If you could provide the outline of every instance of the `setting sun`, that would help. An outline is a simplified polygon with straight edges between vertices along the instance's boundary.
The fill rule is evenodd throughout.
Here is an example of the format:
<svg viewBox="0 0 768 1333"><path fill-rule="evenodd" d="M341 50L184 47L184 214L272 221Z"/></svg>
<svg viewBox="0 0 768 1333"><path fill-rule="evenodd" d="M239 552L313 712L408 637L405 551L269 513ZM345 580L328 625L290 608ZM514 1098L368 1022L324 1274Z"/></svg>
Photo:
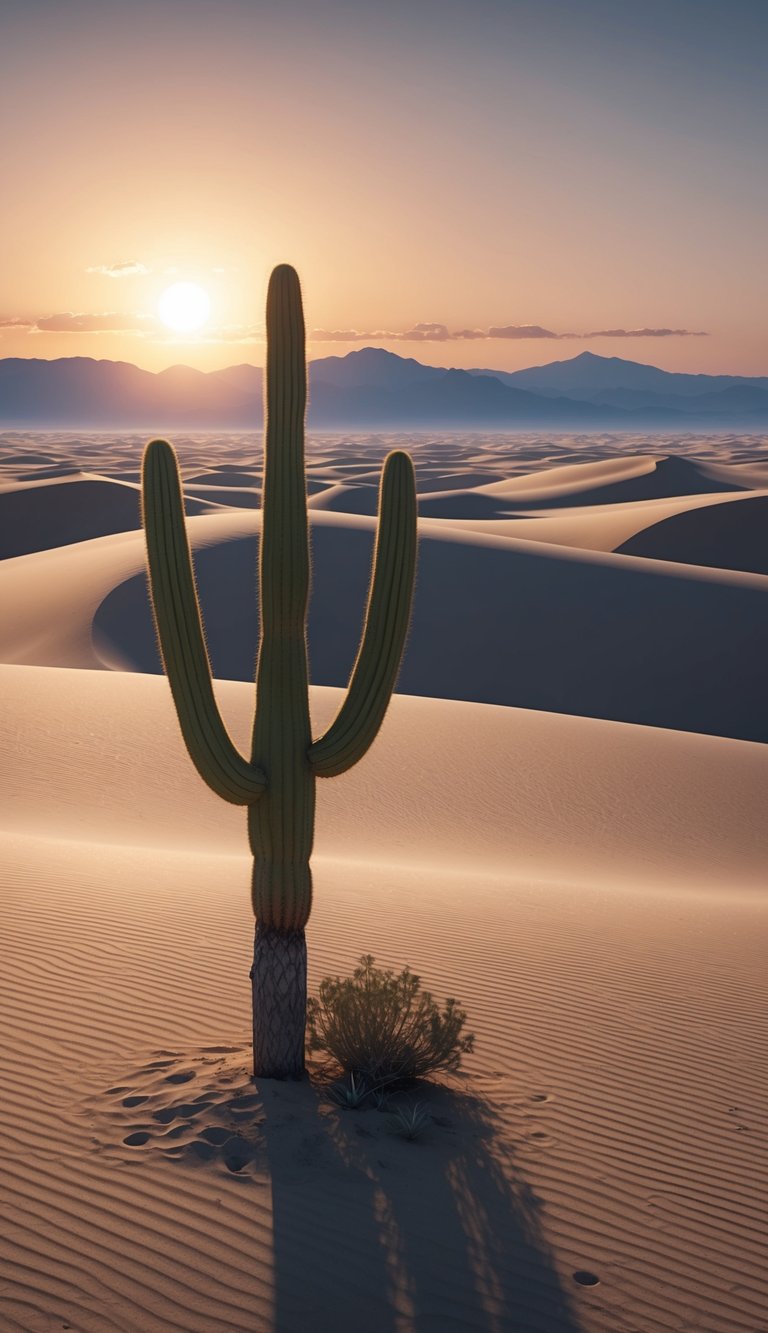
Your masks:
<svg viewBox="0 0 768 1333"><path fill-rule="evenodd" d="M197 330L205 324L210 314L210 301L208 295L199 285L189 282L181 282L172 285L163 292L158 304L158 314L163 323L172 330L179 332L189 332Z"/></svg>

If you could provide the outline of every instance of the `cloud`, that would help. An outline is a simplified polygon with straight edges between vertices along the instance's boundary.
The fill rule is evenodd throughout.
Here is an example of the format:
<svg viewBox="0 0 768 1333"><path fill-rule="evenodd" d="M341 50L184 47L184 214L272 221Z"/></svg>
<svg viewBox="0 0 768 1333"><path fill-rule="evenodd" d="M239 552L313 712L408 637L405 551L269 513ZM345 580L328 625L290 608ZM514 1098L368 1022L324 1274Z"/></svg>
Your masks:
<svg viewBox="0 0 768 1333"><path fill-rule="evenodd" d="M446 341L452 337L446 325L439 323L418 323L408 331L398 337L405 341Z"/></svg>
<svg viewBox="0 0 768 1333"><path fill-rule="evenodd" d="M601 330L577 336L587 339L598 337L621 338L629 338L648 337L652 338L675 337L698 337L709 336L707 332L701 331L692 331L685 329L653 328L628 329Z"/></svg>
<svg viewBox="0 0 768 1333"><path fill-rule="evenodd" d="M656 328L599 330L586 333L556 332L534 324L498 326L492 326L486 330L478 329L463 329L452 331L443 323L422 322L403 332L384 330L361 331L356 329L337 330L313 329L308 335L309 342L439 342L469 340L581 340L595 338L629 338L696 337L709 336L704 332L679 329Z"/></svg>
<svg viewBox="0 0 768 1333"><path fill-rule="evenodd" d="M95 273L113 278L119 278L149 274L150 270L141 262L133 260L107 265L90 266L86 271L90 273Z"/></svg>
<svg viewBox="0 0 768 1333"><path fill-rule="evenodd" d="M39 318L34 325L35 329L45 332L87 333L92 332L155 331L158 326L156 320L149 317L115 313L92 314L65 312Z"/></svg>
<svg viewBox="0 0 768 1333"><path fill-rule="evenodd" d="M471 340L570 340L687 337L705 337L708 333L678 328L603 329L582 333L558 333L538 325L528 324L452 330L442 322L418 322L405 331L379 329L363 331L356 329L311 329L308 334L308 342L369 343L427 342L432 343ZM60 312L33 319L17 316L0 317L0 329L26 329L30 332L83 333L132 333L166 341L221 343L262 343L265 339L263 326L247 325L232 325L202 330L192 339L184 339L164 328L155 317L128 313L91 313Z"/></svg>
<svg viewBox="0 0 768 1333"><path fill-rule="evenodd" d="M363 331L352 329L342 330L312 329L308 334L308 341L313 342L440 342L471 339L487 339L492 336L515 336L505 330L493 330L467 329L452 331L445 324L434 322L419 322L405 332L382 329ZM522 333L517 336L530 336Z"/></svg>
<svg viewBox="0 0 768 1333"><path fill-rule="evenodd" d="M513 339L554 339L572 336L567 334L558 334L537 325L514 325L503 327L491 327L486 336L490 338Z"/></svg>
<svg viewBox="0 0 768 1333"><path fill-rule="evenodd" d="M220 328L208 329L201 329L197 333L187 336L182 333L161 329L152 341L185 344L192 342L196 344L262 344L266 342L265 329L247 326L225 326Z"/></svg>
<svg viewBox="0 0 768 1333"><path fill-rule="evenodd" d="M333 341L344 342L353 342L372 338L376 335L362 333L356 330L336 330L314 329L308 333L308 341L313 342Z"/></svg>

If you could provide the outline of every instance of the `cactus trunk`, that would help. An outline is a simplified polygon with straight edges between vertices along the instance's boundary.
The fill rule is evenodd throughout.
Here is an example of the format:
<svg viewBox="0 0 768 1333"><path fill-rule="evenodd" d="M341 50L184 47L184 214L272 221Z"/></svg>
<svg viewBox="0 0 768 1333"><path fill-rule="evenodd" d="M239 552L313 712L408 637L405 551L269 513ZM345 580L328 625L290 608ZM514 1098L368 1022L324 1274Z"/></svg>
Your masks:
<svg viewBox="0 0 768 1333"><path fill-rule="evenodd" d="M249 840L254 857L253 906L257 922L274 930L303 931L311 909L311 880L309 865L314 833L315 781L308 759L311 736L308 696L306 622L309 587L309 552L304 455L304 421L306 390L304 327L298 279L294 271L283 265L272 274L267 301L267 415L260 554L261 624L257 669L257 692L251 756L253 766L269 775L265 797L249 807Z"/></svg>
<svg viewBox="0 0 768 1333"><path fill-rule="evenodd" d="M254 1069L256 1077L294 1078L303 1075L306 1013L306 947L304 930L312 905L311 856L314 832L316 778L342 774L362 757L378 733L396 680L408 628L416 563L416 493L412 461L398 450L387 457L381 484L378 534L364 632L345 701L327 733L313 742L309 715L306 623L309 588L309 537L304 466L304 418L306 402L305 334L299 279L291 266L281 265L272 272L267 301L266 442L260 554L261 625L256 678L256 708L250 761L241 756L229 737L216 705L184 521L182 487L174 451L165 441L151 441L144 455L142 500L152 603L161 651L186 747L202 779L225 800L247 806L249 843L253 856L252 899L256 928L252 970Z"/></svg>
<svg viewBox="0 0 768 1333"><path fill-rule="evenodd" d="M300 1079L305 1073L305 1037L307 998L307 954L305 932L275 930L257 923L255 929L253 964L251 969L253 1028L253 1057L255 1077Z"/></svg>
<svg viewBox="0 0 768 1333"><path fill-rule="evenodd" d="M253 973L254 1035L254 1075L264 1077L300 1077L304 1070L304 1032L306 1020L306 948L304 930L311 908L311 875L309 865L314 833L315 781L307 756L311 741L308 690L306 622L309 587L309 555L304 454L304 423L306 384L303 317L297 276L284 267L273 274L267 302L267 414L260 553L261 626L257 668L257 698L252 745L252 765L270 776L267 792L248 811L249 840L254 857L252 904L257 923Z"/></svg>

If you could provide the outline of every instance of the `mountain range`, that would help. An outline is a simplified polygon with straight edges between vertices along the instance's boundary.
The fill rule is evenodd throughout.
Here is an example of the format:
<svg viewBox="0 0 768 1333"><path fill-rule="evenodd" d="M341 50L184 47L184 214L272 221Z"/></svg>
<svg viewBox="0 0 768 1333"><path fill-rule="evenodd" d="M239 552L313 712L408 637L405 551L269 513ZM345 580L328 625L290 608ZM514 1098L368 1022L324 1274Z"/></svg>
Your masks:
<svg viewBox="0 0 768 1333"><path fill-rule="evenodd" d="M315 429L485 428L496 429L725 429L758 430L768 428L768 377L681 374L626 360L585 352L572 358L514 372L436 368L379 348L367 347L342 356L331 356L310 362L308 425ZM39 428L120 429L250 429L263 422L262 369L245 364L207 373L179 365L154 374L128 363L77 357L46 360L27 358L0 358L0 429Z"/></svg>

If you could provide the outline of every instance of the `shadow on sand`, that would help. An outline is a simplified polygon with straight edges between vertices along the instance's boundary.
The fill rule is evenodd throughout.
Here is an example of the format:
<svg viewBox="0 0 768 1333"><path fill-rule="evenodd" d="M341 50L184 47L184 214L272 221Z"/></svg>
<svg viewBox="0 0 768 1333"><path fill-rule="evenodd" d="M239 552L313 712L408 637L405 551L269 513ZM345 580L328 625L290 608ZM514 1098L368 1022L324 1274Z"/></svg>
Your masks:
<svg viewBox="0 0 768 1333"><path fill-rule="evenodd" d="M410 1142L393 1135L388 1115L373 1109L356 1111L331 1107L318 1086L264 1082L260 1087L263 1141L272 1188L274 1239L275 1327L278 1333L312 1329L317 1333L362 1329L375 1333L444 1333L452 1327L486 1333L577 1333L579 1325L561 1284L538 1221L539 1201L522 1178L491 1106L474 1096L433 1087L400 1101L422 1100L432 1115L433 1124L422 1141Z"/></svg>
<svg viewBox="0 0 768 1333"><path fill-rule="evenodd" d="M320 1077L298 1083L251 1079L246 1045L202 1048L195 1052L158 1051L95 1099L104 1147L130 1157L159 1154L183 1168L218 1171L223 1189L248 1190L258 1180L261 1241L265 1190L272 1191L272 1333L445 1333L578 1333L580 1326L558 1274L540 1222L541 1205L513 1156L513 1132L504 1121L504 1110L460 1087L424 1085L395 1097L387 1110L341 1108L332 1104ZM409 1142L393 1133L391 1110L418 1101L430 1115L429 1128L417 1142Z"/></svg>

